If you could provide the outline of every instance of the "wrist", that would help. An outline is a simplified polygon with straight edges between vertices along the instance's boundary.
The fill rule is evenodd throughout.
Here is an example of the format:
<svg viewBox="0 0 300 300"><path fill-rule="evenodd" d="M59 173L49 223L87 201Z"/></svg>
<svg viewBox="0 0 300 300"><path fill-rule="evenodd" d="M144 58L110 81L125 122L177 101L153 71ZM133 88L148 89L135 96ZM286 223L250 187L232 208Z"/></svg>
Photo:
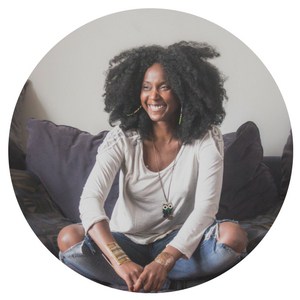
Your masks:
<svg viewBox="0 0 300 300"><path fill-rule="evenodd" d="M112 262L112 264L122 265L123 263L131 261L129 257L127 255L116 242L111 242L106 245L109 252L110 254L110 258L114 261L110 261Z"/></svg>
<svg viewBox="0 0 300 300"><path fill-rule="evenodd" d="M176 261L174 256L172 254L162 251L154 260L154 261L165 267L168 272L172 269Z"/></svg>

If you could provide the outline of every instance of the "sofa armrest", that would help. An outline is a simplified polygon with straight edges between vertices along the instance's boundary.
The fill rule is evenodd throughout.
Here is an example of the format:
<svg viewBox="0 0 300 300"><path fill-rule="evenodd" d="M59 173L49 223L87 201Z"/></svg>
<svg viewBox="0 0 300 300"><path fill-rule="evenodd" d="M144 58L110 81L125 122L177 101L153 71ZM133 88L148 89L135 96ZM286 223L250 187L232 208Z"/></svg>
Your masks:
<svg viewBox="0 0 300 300"><path fill-rule="evenodd" d="M29 214L34 213L48 213L52 212L63 216L62 213L56 205L54 204L45 188L38 178L32 173L28 171L24 170L14 169L10 169L10 172L13 186L18 202L23 213L25 217Z"/></svg>
<svg viewBox="0 0 300 300"><path fill-rule="evenodd" d="M281 157L279 156L265 156L263 159L263 163L268 166L272 175L274 179L274 181L278 190L279 191L280 191L281 185L282 176L281 165Z"/></svg>
<svg viewBox="0 0 300 300"><path fill-rule="evenodd" d="M283 204L279 202L270 209L266 214L260 215L254 218L252 218L245 220L239 222L240 226L247 232L249 242L247 248L247 252L249 253L258 245L268 232L272 226L277 217L282 205Z"/></svg>
<svg viewBox="0 0 300 300"><path fill-rule="evenodd" d="M25 170L20 170L12 169L10 170L13 186L17 200L24 215L27 221L34 232L41 241L48 249L51 252L56 256L58 256L57 236L59 232L63 227L72 223L69 219L65 217L56 205L54 204L46 190L38 178L31 173Z"/></svg>

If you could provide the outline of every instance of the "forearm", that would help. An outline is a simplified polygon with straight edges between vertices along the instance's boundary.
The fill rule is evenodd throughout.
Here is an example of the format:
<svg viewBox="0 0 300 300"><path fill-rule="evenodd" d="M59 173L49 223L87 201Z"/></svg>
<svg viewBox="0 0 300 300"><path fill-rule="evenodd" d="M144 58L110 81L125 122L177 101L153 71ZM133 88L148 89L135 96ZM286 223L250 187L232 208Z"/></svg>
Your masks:
<svg viewBox="0 0 300 300"><path fill-rule="evenodd" d="M180 258L184 257L184 255L179 250L174 247L170 245L169 245L162 251L165 252L173 256L175 261L176 261Z"/></svg>
<svg viewBox="0 0 300 300"><path fill-rule="evenodd" d="M144 270L139 277L134 286L134 291L139 291L142 287L146 291L159 291L162 287L166 279L168 274L174 266L177 260L183 256L181 252L172 246L168 245L151 263L145 266Z"/></svg>
<svg viewBox="0 0 300 300"><path fill-rule="evenodd" d="M183 255L178 249L177 249L169 245L153 260L157 263L163 266L168 274L174 266L177 260L184 256Z"/></svg>
<svg viewBox="0 0 300 300"><path fill-rule="evenodd" d="M133 292L133 286L142 272L143 268L135 263L131 261L124 251L120 248L113 236L110 230L108 222L104 220L94 224L89 230L88 233L107 258L118 275L123 278L127 285L129 290Z"/></svg>
<svg viewBox="0 0 300 300"><path fill-rule="evenodd" d="M114 254L112 250L112 246L117 246L117 243L114 238L110 230L108 222L104 220L94 224L89 230L88 233L97 245L108 259L112 265L112 266L119 265L120 265L120 261ZM123 259L121 262L124 262Z"/></svg>

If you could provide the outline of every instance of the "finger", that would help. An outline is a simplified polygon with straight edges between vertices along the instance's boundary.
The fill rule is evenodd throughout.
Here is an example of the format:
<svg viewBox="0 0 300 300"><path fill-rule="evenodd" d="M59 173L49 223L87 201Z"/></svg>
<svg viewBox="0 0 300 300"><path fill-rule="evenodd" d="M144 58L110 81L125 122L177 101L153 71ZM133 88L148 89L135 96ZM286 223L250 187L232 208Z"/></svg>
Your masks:
<svg viewBox="0 0 300 300"><path fill-rule="evenodd" d="M159 279L161 278L156 278L153 282L151 287L151 291L153 291L158 292L161 288L164 282L164 280Z"/></svg>
<svg viewBox="0 0 300 300"><path fill-rule="evenodd" d="M156 292L159 292L162 288L165 282L165 280L161 280L163 281L159 281L155 289Z"/></svg>
<svg viewBox="0 0 300 300"><path fill-rule="evenodd" d="M134 291L136 286L137 286L138 283L140 286L140 288L142 288L143 282L140 283L138 282L139 278L139 274L134 273L133 275L132 273L132 278L131 276L133 284L132 285L132 291Z"/></svg>
<svg viewBox="0 0 300 300"><path fill-rule="evenodd" d="M151 282L150 283L146 288L148 292L157 292L159 289L159 282L156 280Z"/></svg>
<svg viewBox="0 0 300 300"><path fill-rule="evenodd" d="M133 287L133 291L138 292L143 286L143 281L140 276L136 281Z"/></svg>
<svg viewBox="0 0 300 300"><path fill-rule="evenodd" d="M139 277L135 272L134 274L132 274L131 278L134 285L136 283Z"/></svg>
<svg viewBox="0 0 300 300"><path fill-rule="evenodd" d="M151 291L155 291L155 293L158 289L158 288L160 281L156 278L157 279L153 279L151 283L150 290Z"/></svg>
<svg viewBox="0 0 300 300"><path fill-rule="evenodd" d="M125 281L129 291L132 291L133 289L133 287L134 283L129 275L127 275L123 278Z"/></svg>
<svg viewBox="0 0 300 300"><path fill-rule="evenodd" d="M156 282L155 276L154 276L150 274L144 281L144 285L143 287L144 291L149 292L153 290L154 290L155 285L156 286L155 282Z"/></svg>
<svg viewBox="0 0 300 300"><path fill-rule="evenodd" d="M129 291L133 291L134 289L134 285L132 281L130 280L126 280L126 283Z"/></svg>

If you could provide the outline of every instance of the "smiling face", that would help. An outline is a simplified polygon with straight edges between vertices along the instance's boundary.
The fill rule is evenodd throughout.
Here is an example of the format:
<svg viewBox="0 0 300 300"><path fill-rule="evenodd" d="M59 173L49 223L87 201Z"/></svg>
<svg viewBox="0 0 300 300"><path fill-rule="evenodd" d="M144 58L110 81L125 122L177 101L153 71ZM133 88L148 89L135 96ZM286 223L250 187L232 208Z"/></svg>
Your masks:
<svg viewBox="0 0 300 300"><path fill-rule="evenodd" d="M158 122L162 121L167 122L176 122L180 105L178 100L176 96L173 92L167 81L166 77L165 72L161 64L157 63L148 68L145 74L141 89L140 100L141 98L141 104L144 109L148 114L150 118L153 122Z"/></svg>

